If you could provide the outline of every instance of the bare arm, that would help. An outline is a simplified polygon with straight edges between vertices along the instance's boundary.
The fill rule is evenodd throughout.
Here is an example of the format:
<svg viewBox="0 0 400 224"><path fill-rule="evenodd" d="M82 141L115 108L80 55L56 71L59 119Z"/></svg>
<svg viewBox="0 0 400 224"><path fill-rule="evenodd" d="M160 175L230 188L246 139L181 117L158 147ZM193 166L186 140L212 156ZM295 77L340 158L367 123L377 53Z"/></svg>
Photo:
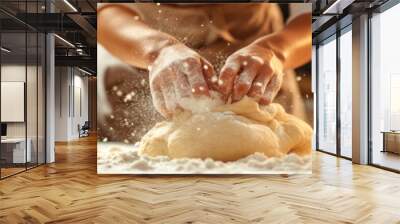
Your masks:
<svg viewBox="0 0 400 224"><path fill-rule="evenodd" d="M261 47L269 48L273 50L278 57L282 60L285 69L290 69L298 67L310 61L312 48L311 44L312 40L311 29L311 14L307 13L296 17L288 23L286 27L281 31L277 33L258 39L255 43Z"/></svg>
<svg viewBox="0 0 400 224"><path fill-rule="evenodd" d="M178 42L175 38L165 33L152 29L141 21L138 14L134 11L119 4L111 4L99 9L98 14L98 41L110 52L128 64L145 69L153 62L160 52L162 48L175 44Z"/></svg>
<svg viewBox="0 0 400 224"><path fill-rule="evenodd" d="M246 94L255 99L261 104L267 104L271 103L279 91L283 81L284 70L298 67L310 61L312 48L311 43L311 14L303 14L290 21L284 29L276 33L262 37L249 45L239 50L230 56L221 70L218 82L218 88L227 100L230 96L233 101L238 101Z"/></svg>
<svg viewBox="0 0 400 224"><path fill-rule="evenodd" d="M154 106L164 117L172 117L174 113L185 107L181 100L185 98L204 96L210 97L208 85L215 72L211 64L197 53L178 41L170 35L153 29L141 22L138 13L122 5L116 4L111 4L99 9L98 14L98 41L110 52L115 56L127 63L133 66L149 70L150 87Z"/></svg>

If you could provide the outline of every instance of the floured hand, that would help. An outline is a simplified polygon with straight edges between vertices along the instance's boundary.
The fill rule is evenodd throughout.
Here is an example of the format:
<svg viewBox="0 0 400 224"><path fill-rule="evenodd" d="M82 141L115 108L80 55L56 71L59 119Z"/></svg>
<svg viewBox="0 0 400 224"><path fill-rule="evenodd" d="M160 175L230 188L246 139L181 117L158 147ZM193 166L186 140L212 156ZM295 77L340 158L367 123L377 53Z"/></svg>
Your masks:
<svg viewBox="0 0 400 224"><path fill-rule="evenodd" d="M265 105L271 103L281 88L283 76L283 64L279 58L275 54L272 50L259 46L256 44L253 44L241 49L230 56L227 60L221 71L218 81L218 88L227 100L231 96L232 102L236 102L242 99L246 95L251 97L261 104Z"/></svg>
<svg viewBox="0 0 400 224"><path fill-rule="evenodd" d="M169 118L182 107L180 100L184 98L195 98L203 96L210 97L209 87L211 83L212 78L215 74L214 70L211 64L194 51L182 44L174 44L163 49L149 68L150 78L150 87L155 108L165 117Z"/></svg>

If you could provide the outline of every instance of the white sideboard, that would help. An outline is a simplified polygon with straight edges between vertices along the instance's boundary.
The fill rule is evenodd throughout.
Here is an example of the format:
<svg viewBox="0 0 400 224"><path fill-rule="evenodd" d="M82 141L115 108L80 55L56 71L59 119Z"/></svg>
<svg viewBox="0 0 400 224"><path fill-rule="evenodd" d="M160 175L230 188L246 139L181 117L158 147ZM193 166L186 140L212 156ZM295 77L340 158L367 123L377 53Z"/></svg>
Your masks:
<svg viewBox="0 0 400 224"><path fill-rule="evenodd" d="M1 140L2 147L12 147L12 162L15 163L20 163L31 162L32 158L31 147L32 149L32 142L30 138L27 138L27 140L25 143L25 138L6 138ZM25 149L25 144L27 143L26 152Z"/></svg>

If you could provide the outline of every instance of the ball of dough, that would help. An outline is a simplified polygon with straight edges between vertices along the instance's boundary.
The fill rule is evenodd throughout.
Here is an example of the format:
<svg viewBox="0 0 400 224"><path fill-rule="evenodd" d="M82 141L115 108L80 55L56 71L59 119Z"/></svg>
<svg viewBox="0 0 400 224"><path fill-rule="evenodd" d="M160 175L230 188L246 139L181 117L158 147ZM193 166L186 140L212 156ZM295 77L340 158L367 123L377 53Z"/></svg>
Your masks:
<svg viewBox="0 0 400 224"><path fill-rule="evenodd" d="M310 126L301 120L293 116L286 113L281 105L277 104L261 107L256 102L246 96L241 101L231 104L218 106L210 112L206 112L195 114L188 112L181 113L171 121L164 121L157 124L142 138L139 151L141 155L156 156L162 155L174 158L199 158L204 159L209 158L222 161L234 161L252 154L256 152L260 152L270 157L278 157L290 153L296 153L300 155L311 154L311 142L312 130Z"/></svg>

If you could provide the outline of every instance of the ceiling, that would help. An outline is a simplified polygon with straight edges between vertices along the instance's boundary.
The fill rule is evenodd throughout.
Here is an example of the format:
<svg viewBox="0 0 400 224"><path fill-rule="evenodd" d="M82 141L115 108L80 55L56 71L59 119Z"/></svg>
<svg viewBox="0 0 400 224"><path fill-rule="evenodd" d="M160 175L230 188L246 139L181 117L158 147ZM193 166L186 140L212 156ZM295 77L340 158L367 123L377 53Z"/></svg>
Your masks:
<svg viewBox="0 0 400 224"><path fill-rule="evenodd" d="M13 50L2 59L15 62L24 60L26 55L27 59L36 57L36 40L31 40L39 32L53 32L57 34L55 41L56 65L72 65L80 67L94 74L96 73L96 10L97 0L69 0L65 2L64 0L47 0L47 5L45 0L0 0L0 21L2 33L2 45ZM34 35L29 33L25 39L25 31L36 33ZM52 13L48 13L51 9ZM6 54L2 51L2 55ZM71 44L66 43L65 40Z"/></svg>
<svg viewBox="0 0 400 224"><path fill-rule="evenodd" d="M96 10L96 6L98 2L122 2L119 0L110 0L106 1L96 0L47 0L47 6L45 0L0 0L0 19L2 32L8 34L2 35L2 45L13 49L16 56L25 54L25 42L24 33L26 29L35 30L42 32L55 32L60 38L56 38L56 64L61 65L74 65L86 68L94 73L96 72L96 29L97 25ZM299 2L313 3L313 39L316 39L333 26L341 19L348 15L352 16L356 14L383 4L387 0L294 0L274 1L268 2L278 2L282 3ZM28 53L34 53L36 46L32 43L28 43ZM70 44L67 43L61 39L67 40ZM148 1L139 1L142 2L150 2ZM52 13L48 13L51 9Z"/></svg>

